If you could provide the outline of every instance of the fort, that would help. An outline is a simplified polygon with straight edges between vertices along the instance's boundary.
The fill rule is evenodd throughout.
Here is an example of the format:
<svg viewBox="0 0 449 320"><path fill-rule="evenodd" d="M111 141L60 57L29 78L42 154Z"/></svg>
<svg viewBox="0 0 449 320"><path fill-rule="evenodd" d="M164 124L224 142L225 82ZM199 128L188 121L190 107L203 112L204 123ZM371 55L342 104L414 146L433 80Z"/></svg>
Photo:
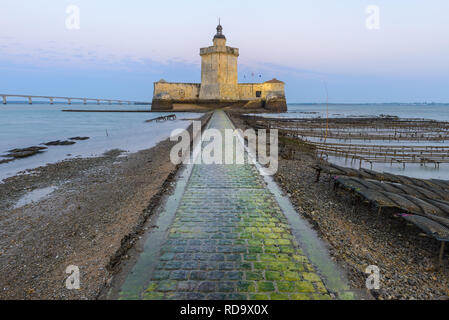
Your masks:
<svg viewBox="0 0 449 320"><path fill-rule="evenodd" d="M271 112L283 112L287 110L284 86L284 82L274 79L261 83L238 83L238 63L239 49L227 46L222 26L218 24L217 32L213 39L213 45L200 49L201 62L201 83L184 83L168 82L162 79L154 83L154 89L152 105L152 110L156 111L230 107L234 108L259 109Z"/></svg>

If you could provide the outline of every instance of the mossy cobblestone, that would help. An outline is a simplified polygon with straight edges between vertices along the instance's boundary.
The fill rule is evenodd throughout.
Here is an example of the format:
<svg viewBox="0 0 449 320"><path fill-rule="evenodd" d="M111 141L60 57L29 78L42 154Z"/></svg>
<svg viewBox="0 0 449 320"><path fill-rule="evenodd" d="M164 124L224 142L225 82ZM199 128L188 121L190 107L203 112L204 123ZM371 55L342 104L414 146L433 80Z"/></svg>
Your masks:
<svg viewBox="0 0 449 320"><path fill-rule="evenodd" d="M235 299L239 300L252 299L262 300L267 299L331 299L320 277L292 235L289 224L274 197L269 191L254 165L246 164L199 164L195 165L165 242L160 251L158 264L150 277L150 282L145 285L145 290L138 296L120 292L121 298L161 299ZM211 119L210 127L222 130L230 127L229 119L222 113L216 112Z"/></svg>

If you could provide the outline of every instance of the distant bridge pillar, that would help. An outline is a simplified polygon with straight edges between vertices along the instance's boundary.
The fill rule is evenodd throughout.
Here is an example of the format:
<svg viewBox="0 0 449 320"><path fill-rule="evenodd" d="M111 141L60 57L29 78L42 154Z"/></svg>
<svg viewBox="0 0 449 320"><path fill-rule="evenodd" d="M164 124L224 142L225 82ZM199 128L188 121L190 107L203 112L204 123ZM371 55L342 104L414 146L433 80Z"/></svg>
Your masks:
<svg viewBox="0 0 449 320"><path fill-rule="evenodd" d="M3 96L3 100L2 98L3 102L3 104L6 104L7 103L6 96Z"/></svg>
<svg viewBox="0 0 449 320"><path fill-rule="evenodd" d="M28 100L29 104L32 104L32 97L28 97Z"/></svg>
<svg viewBox="0 0 449 320"><path fill-rule="evenodd" d="M54 103L54 98L50 97L49 100L50 100L50 104L53 105Z"/></svg>

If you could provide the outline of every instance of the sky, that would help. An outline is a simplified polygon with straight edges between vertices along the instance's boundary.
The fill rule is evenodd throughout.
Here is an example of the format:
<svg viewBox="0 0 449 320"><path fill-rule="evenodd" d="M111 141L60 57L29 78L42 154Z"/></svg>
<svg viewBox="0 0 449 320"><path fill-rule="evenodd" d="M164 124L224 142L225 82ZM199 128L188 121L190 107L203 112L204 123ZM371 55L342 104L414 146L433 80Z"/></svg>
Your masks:
<svg viewBox="0 0 449 320"><path fill-rule="evenodd" d="M316 0L312 1L294 0L221 0L171 0L159 1L137 0L0 0L0 93L111 98L144 101L151 101L154 82L162 78L174 82L201 82L199 48L211 45L219 16L229 46L240 48L239 82L264 82L275 77L286 82L287 102L307 103L328 101L332 103L391 102L449 102L449 0ZM73 10L73 6L79 9L79 15Z"/></svg>

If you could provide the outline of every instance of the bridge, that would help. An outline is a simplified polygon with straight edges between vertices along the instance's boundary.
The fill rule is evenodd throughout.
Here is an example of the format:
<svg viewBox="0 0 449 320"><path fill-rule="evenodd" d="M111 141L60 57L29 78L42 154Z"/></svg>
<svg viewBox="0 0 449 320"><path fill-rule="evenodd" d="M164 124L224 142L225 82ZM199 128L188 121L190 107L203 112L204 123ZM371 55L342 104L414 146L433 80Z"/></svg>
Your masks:
<svg viewBox="0 0 449 320"><path fill-rule="evenodd" d="M69 105L71 104L73 100L78 100L83 102L83 104L87 104L88 101L92 101L98 104L102 102L110 104L114 103L131 105L132 104L151 104L148 102L142 102L126 100L107 99L97 98L86 98L68 97L46 96L25 95L5 94L0 94L2 96L2 100L3 104L7 104L7 98L9 97L24 98L28 99L28 103L32 105L33 99L49 99L50 104L54 104L55 99L62 100L66 100Z"/></svg>

